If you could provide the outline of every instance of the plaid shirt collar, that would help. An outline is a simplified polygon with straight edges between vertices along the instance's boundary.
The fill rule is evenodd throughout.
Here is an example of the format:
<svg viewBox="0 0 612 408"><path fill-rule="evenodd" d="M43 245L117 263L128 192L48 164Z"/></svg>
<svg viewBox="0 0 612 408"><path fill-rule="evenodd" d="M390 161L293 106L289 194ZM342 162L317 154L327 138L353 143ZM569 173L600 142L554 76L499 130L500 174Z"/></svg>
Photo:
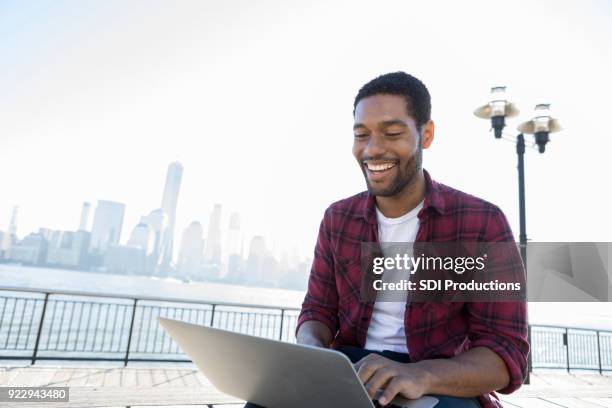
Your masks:
<svg viewBox="0 0 612 408"><path fill-rule="evenodd" d="M434 180L431 177L427 171L423 168L426 186L426 190L423 208L418 215L419 219L422 220L430 207L441 214L444 214L446 210L445 200L439 184ZM376 205L375 197L368 192L366 192L367 195L365 200L360 200L360 201L356 210L356 214L370 224L376 224L377 222L375 209Z"/></svg>

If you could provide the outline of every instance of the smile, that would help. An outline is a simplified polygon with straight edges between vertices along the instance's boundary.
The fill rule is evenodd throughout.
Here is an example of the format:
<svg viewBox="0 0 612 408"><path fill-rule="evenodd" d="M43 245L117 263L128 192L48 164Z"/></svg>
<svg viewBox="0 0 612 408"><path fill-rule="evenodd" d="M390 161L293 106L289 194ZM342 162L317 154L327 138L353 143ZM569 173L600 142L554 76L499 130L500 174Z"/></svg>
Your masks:
<svg viewBox="0 0 612 408"><path fill-rule="evenodd" d="M376 183L381 182L387 178L387 177L393 170L398 165L398 161L364 161L364 166L366 170L367 178L372 182Z"/></svg>
<svg viewBox="0 0 612 408"><path fill-rule="evenodd" d="M376 163L366 162L366 165L367 169L373 172L383 172L392 168L396 166L397 164L393 162L393 163L389 162L385 163Z"/></svg>

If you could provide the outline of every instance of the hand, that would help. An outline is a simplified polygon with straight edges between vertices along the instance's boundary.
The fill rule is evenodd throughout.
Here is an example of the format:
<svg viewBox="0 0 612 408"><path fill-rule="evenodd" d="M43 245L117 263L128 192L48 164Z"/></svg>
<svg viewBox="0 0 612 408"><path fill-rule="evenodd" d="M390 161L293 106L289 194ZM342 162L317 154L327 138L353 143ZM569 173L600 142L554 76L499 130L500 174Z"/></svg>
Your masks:
<svg viewBox="0 0 612 408"><path fill-rule="evenodd" d="M428 381L429 373L418 365L418 363L410 363L404 364L393 361L377 354L369 354L355 364L356 370L370 397L373 399L379 389L384 389L382 395L378 398L378 402L382 405L388 404L395 396L399 394L408 399L415 399L419 398L428 392L429 385Z"/></svg>

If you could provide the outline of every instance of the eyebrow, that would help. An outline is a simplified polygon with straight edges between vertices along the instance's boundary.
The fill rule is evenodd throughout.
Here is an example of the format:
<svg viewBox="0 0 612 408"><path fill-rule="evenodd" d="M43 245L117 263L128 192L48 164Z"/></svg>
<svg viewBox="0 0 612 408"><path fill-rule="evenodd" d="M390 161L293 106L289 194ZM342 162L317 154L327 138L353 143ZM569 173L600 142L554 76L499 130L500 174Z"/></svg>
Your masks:
<svg viewBox="0 0 612 408"><path fill-rule="evenodd" d="M406 124L402 121L398 119L392 119L394 120L389 120L380 122L378 125L379 128L384 128L392 126L400 126L406 128ZM356 123L355 125L354 123L353 130L355 130L361 128L367 128L364 124L360 123Z"/></svg>
<svg viewBox="0 0 612 408"><path fill-rule="evenodd" d="M395 126L407 127L405 123L403 121L395 119L396 120L390 120L381 122L379 125L379 127L386 128L386 127Z"/></svg>

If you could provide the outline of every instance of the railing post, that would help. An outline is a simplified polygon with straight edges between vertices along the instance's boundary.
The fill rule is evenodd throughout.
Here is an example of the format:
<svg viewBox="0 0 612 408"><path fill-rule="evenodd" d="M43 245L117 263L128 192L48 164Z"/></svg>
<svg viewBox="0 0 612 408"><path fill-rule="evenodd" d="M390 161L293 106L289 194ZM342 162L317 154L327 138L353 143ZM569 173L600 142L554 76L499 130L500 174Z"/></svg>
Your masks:
<svg viewBox="0 0 612 408"><path fill-rule="evenodd" d="M566 368L568 373L570 372L570 368L569 351L569 343L568 328L565 328L565 333L564 331L563 338L564 344L566 347Z"/></svg>
<svg viewBox="0 0 612 408"><path fill-rule="evenodd" d="M129 332L126 352L124 360L124 366L127 366L129 358L129 354L131 345L131 341L133 332L133 328L135 319L135 315L137 306L137 303L138 299L134 299L132 311L132 315L131 319Z"/></svg>
<svg viewBox="0 0 612 408"><path fill-rule="evenodd" d="M597 345L598 359L598 363L599 373L602 374L602 370L601 351L600 332L599 330L596 331L597 335Z"/></svg>
<svg viewBox="0 0 612 408"><path fill-rule="evenodd" d="M211 317L210 323L210 327L214 327L213 324L214 324L215 308L216 305L214 304L212 304Z"/></svg>
<svg viewBox="0 0 612 408"><path fill-rule="evenodd" d="M41 335L44 321L49 295L48 291L47 293L46 291L44 299L43 307L40 320L39 322L37 335L31 361L31 364L34 365L37 356Z"/></svg>
<svg viewBox="0 0 612 408"><path fill-rule="evenodd" d="M532 330L531 325L528 325L528 336L527 341L530 347L530 350L528 356L528 360L527 375L525 379L524 384L529 385L530 383L530 376L532 369L532 358L533 348L531 345L531 338Z"/></svg>
<svg viewBox="0 0 612 408"><path fill-rule="evenodd" d="M284 315L285 309L281 309L281 314L280 327L279 340L282 341L283 329Z"/></svg>

